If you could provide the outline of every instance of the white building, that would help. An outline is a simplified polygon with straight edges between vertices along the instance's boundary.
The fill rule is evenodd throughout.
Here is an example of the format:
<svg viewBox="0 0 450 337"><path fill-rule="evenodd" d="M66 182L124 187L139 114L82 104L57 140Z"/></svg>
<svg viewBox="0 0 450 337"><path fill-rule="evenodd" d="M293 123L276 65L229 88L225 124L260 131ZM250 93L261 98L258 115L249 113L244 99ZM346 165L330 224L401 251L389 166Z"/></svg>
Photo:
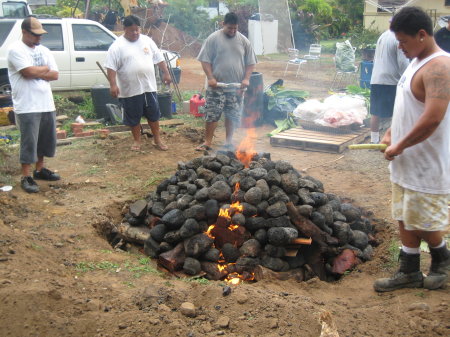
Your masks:
<svg viewBox="0 0 450 337"><path fill-rule="evenodd" d="M210 1L209 2L209 6L205 6L204 8L203 6L196 8L203 11L204 11L208 13L210 19L220 15L222 16L228 13L230 11L229 10L225 4L221 1L216 1L212 0Z"/></svg>

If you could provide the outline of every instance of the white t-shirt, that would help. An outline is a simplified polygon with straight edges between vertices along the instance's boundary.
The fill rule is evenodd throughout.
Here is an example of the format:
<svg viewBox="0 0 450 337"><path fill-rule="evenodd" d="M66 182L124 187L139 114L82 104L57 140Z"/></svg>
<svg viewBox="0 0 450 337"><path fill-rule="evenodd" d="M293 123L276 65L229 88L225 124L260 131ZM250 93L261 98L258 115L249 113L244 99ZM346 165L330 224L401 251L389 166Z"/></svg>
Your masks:
<svg viewBox="0 0 450 337"><path fill-rule="evenodd" d="M374 63L371 78L371 84L392 85L396 85L401 76L409 64L409 61L403 53L398 47L398 42L393 31L388 30L382 33L377 42L374 58Z"/></svg>
<svg viewBox="0 0 450 337"><path fill-rule="evenodd" d="M156 92L157 88L154 65L163 61L164 57L152 39L145 35L140 34L139 39L133 42L128 41L123 35L116 40L110 47L108 51L105 63L105 67L117 72L117 82L120 92L119 97L123 98L130 97L142 94L146 92Z"/></svg>
<svg viewBox="0 0 450 337"><path fill-rule="evenodd" d="M450 194L450 104L447 109L444 117L437 129L425 140L413 146L407 148L390 163L391 181L405 188L420 192L432 194ZM411 81L416 72L425 64L433 58L444 55L450 57L450 54L443 52L438 52L431 55L427 58L419 62L415 58L406 70L398 83L391 129L391 143L394 144L400 141L411 130L423 113L425 108L425 104L417 100L411 90Z"/></svg>
<svg viewBox="0 0 450 337"><path fill-rule="evenodd" d="M32 66L43 66L47 65L51 70L58 71L54 58L49 49L41 45L36 46L33 48L29 47L21 41L16 41L10 48L7 55L8 67L8 73L12 89L12 95L14 110L16 114L27 113L55 111L55 106L51 89L50 82L39 78L33 79L26 79L20 72L21 70Z"/></svg>

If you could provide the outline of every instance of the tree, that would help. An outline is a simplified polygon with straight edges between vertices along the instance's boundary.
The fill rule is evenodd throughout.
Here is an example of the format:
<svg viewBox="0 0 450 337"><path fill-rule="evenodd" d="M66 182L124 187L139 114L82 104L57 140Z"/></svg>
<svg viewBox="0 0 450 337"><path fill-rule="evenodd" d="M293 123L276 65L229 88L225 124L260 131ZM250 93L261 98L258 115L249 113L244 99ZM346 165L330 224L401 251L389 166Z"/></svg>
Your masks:
<svg viewBox="0 0 450 337"><path fill-rule="evenodd" d="M202 39L207 37L214 29L213 24L209 18L207 13L203 11L199 11L197 7L205 5L205 1L199 0L171 0L169 4L164 11L163 18L178 29L196 38Z"/></svg>
<svg viewBox="0 0 450 337"><path fill-rule="evenodd" d="M224 2L228 8L230 12L234 12L238 17L238 24L239 32L248 37L248 21L251 15L258 12L258 0L225 0Z"/></svg>
<svg viewBox="0 0 450 337"><path fill-rule="evenodd" d="M363 15L364 11L364 0L337 0L339 6L342 11L350 21L352 26L362 24Z"/></svg>

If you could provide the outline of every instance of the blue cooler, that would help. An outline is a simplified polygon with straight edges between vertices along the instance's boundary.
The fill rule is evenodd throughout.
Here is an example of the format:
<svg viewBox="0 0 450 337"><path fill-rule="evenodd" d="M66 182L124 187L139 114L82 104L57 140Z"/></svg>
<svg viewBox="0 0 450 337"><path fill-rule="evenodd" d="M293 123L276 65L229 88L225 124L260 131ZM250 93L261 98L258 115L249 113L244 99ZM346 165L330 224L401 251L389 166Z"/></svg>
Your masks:
<svg viewBox="0 0 450 337"><path fill-rule="evenodd" d="M369 88L370 90L370 83L373 67L373 62L371 61L363 61L361 62L360 75L360 87L363 88Z"/></svg>

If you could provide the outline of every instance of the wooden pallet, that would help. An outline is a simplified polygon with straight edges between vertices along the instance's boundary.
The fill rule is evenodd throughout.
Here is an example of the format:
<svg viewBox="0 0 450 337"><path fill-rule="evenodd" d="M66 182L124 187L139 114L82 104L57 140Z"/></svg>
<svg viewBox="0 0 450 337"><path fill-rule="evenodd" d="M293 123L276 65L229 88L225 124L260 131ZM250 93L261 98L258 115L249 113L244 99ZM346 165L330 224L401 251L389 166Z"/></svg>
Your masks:
<svg viewBox="0 0 450 337"><path fill-rule="evenodd" d="M292 148L310 151L326 152L331 153L342 153L349 145L354 144L361 143L366 137L370 135L370 128L365 128L346 134L334 134L323 132L307 130L300 127L289 129L271 137L269 142L272 146Z"/></svg>

